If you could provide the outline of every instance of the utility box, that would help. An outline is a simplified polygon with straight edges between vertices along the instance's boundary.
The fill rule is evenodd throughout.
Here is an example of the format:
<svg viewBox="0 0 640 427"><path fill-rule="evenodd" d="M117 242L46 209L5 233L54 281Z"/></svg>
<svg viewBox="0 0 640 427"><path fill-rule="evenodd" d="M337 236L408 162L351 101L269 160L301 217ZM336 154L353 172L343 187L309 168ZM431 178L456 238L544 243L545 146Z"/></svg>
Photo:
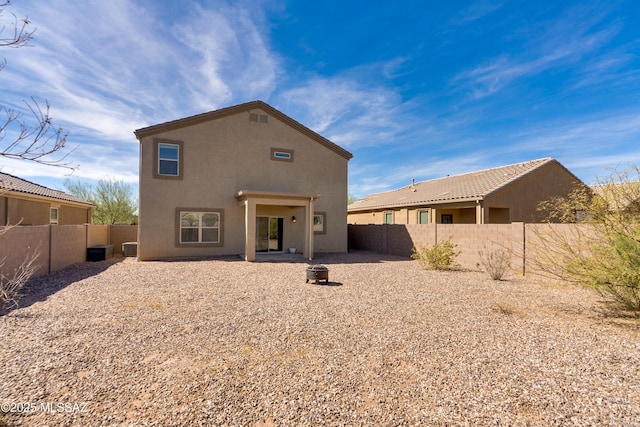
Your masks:
<svg viewBox="0 0 640 427"><path fill-rule="evenodd" d="M123 257L137 257L137 242L126 242L122 244L122 253Z"/></svg>
<svg viewBox="0 0 640 427"><path fill-rule="evenodd" d="M114 245L97 245L87 248L87 261L94 262L99 261L103 261L109 259L113 257L113 251Z"/></svg>

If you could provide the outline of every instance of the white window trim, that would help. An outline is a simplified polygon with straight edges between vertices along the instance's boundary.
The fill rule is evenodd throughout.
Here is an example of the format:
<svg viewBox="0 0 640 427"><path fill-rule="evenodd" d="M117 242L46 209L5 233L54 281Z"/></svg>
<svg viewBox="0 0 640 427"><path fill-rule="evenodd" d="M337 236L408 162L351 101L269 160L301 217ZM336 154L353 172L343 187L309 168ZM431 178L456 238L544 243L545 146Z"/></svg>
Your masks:
<svg viewBox="0 0 640 427"><path fill-rule="evenodd" d="M158 146L157 167L158 175L168 177L176 177L180 176L180 148L181 148L179 144L163 142L159 142ZM177 159L169 158L162 158L160 154L162 146L171 146L177 148ZM162 161L175 162L177 166L176 169L176 173L172 174L162 173L160 165Z"/></svg>
<svg viewBox="0 0 640 427"><path fill-rule="evenodd" d="M52 224L57 225L59 222L59 207L50 207L50 224ZM52 217L52 214L55 210L56 214L56 216L55 221Z"/></svg>
<svg viewBox="0 0 640 427"><path fill-rule="evenodd" d="M224 214L224 209L195 208L185 207L179 207L175 209L176 223L175 241L176 247L202 247L223 246ZM182 227L182 215L186 213L197 214L199 219L198 232L198 242L182 242L182 230L192 227ZM202 216L206 214L218 214L218 224L214 227L204 227L202 221ZM218 241L202 241L203 229L218 229Z"/></svg>

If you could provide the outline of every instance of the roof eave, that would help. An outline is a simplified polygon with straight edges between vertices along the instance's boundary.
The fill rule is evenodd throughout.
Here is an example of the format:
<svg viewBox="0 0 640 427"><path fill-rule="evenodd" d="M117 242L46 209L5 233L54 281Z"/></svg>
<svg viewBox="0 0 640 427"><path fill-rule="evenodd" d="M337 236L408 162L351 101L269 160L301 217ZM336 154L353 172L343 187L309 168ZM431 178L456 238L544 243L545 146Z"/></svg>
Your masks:
<svg viewBox="0 0 640 427"><path fill-rule="evenodd" d="M485 196L474 196L476 197L471 197L455 199L443 199L418 202L413 202L405 204L393 204L368 206L360 208L348 208L348 213L351 213L383 209L404 208L409 208L430 207L433 205L438 205L454 203L462 203L473 202L478 203L484 200Z"/></svg>
<svg viewBox="0 0 640 427"><path fill-rule="evenodd" d="M352 158L353 154L334 143L283 113L263 101L257 100L204 113L147 127L135 130L134 133L137 139L141 141L142 138L203 123L215 119L221 118L259 108L282 121L302 133L348 160Z"/></svg>
<svg viewBox="0 0 640 427"><path fill-rule="evenodd" d="M88 202L84 202L74 201L53 197L49 196L45 196L19 191L7 189L0 190L3 196L11 196L15 198L19 198L28 200L45 201L51 203L53 202L63 204L89 209L90 208L96 208L96 205Z"/></svg>

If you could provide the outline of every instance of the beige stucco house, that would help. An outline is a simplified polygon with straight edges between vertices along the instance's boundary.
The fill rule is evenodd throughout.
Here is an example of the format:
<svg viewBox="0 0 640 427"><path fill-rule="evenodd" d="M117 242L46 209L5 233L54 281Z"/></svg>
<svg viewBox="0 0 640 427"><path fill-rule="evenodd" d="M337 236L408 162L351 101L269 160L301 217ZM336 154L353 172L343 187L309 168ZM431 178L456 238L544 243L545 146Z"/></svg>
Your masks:
<svg viewBox="0 0 640 427"><path fill-rule="evenodd" d="M353 224L398 224L443 223L491 224L521 222L535 222L541 219L537 209L539 203L555 196L564 197L578 186L585 186L582 182L559 162L550 157L536 160L420 182L396 190L370 195L349 205L348 210L348 223Z"/></svg>
<svg viewBox="0 0 640 427"><path fill-rule="evenodd" d="M182 257L197 257L241 254L247 261L253 261L259 252L288 253L291 247L309 259L319 252L347 252L347 166L352 154L262 101L254 101L136 130L135 134L140 142L140 177L138 259L143 260Z"/></svg>
<svg viewBox="0 0 640 427"><path fill-rule="evenodd" d="M91 210L96 206L75 196L34 183L12 175L0 172L0 226L17 224L24 225L43 225L48 224L73 225L91 223Z"/></svg>

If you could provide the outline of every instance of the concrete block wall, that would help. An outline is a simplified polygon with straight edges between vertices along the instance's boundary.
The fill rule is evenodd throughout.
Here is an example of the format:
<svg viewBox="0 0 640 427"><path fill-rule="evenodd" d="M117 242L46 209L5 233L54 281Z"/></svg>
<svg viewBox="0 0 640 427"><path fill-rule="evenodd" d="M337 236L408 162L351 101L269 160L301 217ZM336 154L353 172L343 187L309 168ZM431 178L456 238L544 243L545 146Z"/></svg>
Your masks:
<svg viewBox="0 0 640 427"><path fill-rule="evenodd" d="M354 249L369 250L381 253L386 253L386 243L383 242L383 234L385 226L379 225L348 225L348 240L350 249Z"/></svg>
<svg viewBox="0 0 640 427"><path fill-rule="evenodd" d="M504 251L509 254L511 270L523 274L523 261L524 223L513 223L511 224L438 224L437 229L439 242L450 238L453 243L457 245L456 250L460 251L457 261L463 268L475 270L482 270L482 259L492 253L498 253Z"/></svg>
<svg viewBox="0 0 640 427"><path fill-rule="evenodd" d="M137 242L137 233L138 225L111 225L109 235L110 240L110 244L114 245L114 255L118 256L122 254L122 244L126 242Z"/></svg>
<svg viewBox="0 0 640 427"><path fill-rule="evenodd" d="M541 244L540 235L548 235L563 236L569 242L577 242L581 239L589 238L591 232L587 226L570 224L534 224L513 223L509 224L438 224L378 225L349 225L349 235L350 249L367 250L380 253L410 257L413 247L428 246L449 239L457 245L456 250L461 252L456 260L464 269L483 270L481 257L504 249L510 256L510 267L513 274L537 273L539 269L536 262L537 258L547 255L550 249Z"/></svg>
<svg viewBox="0 0 640 427"><path fill-rule="evenodd" d="M121 255L121 246L123 242L137 240L137 226L126 226L86 225L55 225L17 226L7 229L0 226L0 264L4 263L0 268L0 272L6 275L12 274L30 254L36 251L40 252L36 263L39 267L33 277L42 276L69 266L86 260L86 249L91 246L110 244L114 244L114 255Z"/></svg>
<svg viewBox="0 0 640 427"><path fill-rule="evenodd" d="M86 247L90 247L98 245L103 245L110 244L109 233L110 225L91 225L87 227L87 236Z"/></svg>
<svg viewBox="0 0 640 427"><path fill-rule="evenodd" d="M65 226L50 226L51 235L50 246L50 272L56 271L76 263L82 262L86 260L86 245L87 225L67 225Z"/></svg>
<svg viewBox="0 0 640 427"><path fill-rule="evenodd" d="M0 227L0 271L4 275L11 278L19 266L35 252L40 253L35 263L39 267L34 275L35 277L48 274L49 270L49 231L50 226L46 225L40 226L17 226L8 228L4 227Z"/></svg>

